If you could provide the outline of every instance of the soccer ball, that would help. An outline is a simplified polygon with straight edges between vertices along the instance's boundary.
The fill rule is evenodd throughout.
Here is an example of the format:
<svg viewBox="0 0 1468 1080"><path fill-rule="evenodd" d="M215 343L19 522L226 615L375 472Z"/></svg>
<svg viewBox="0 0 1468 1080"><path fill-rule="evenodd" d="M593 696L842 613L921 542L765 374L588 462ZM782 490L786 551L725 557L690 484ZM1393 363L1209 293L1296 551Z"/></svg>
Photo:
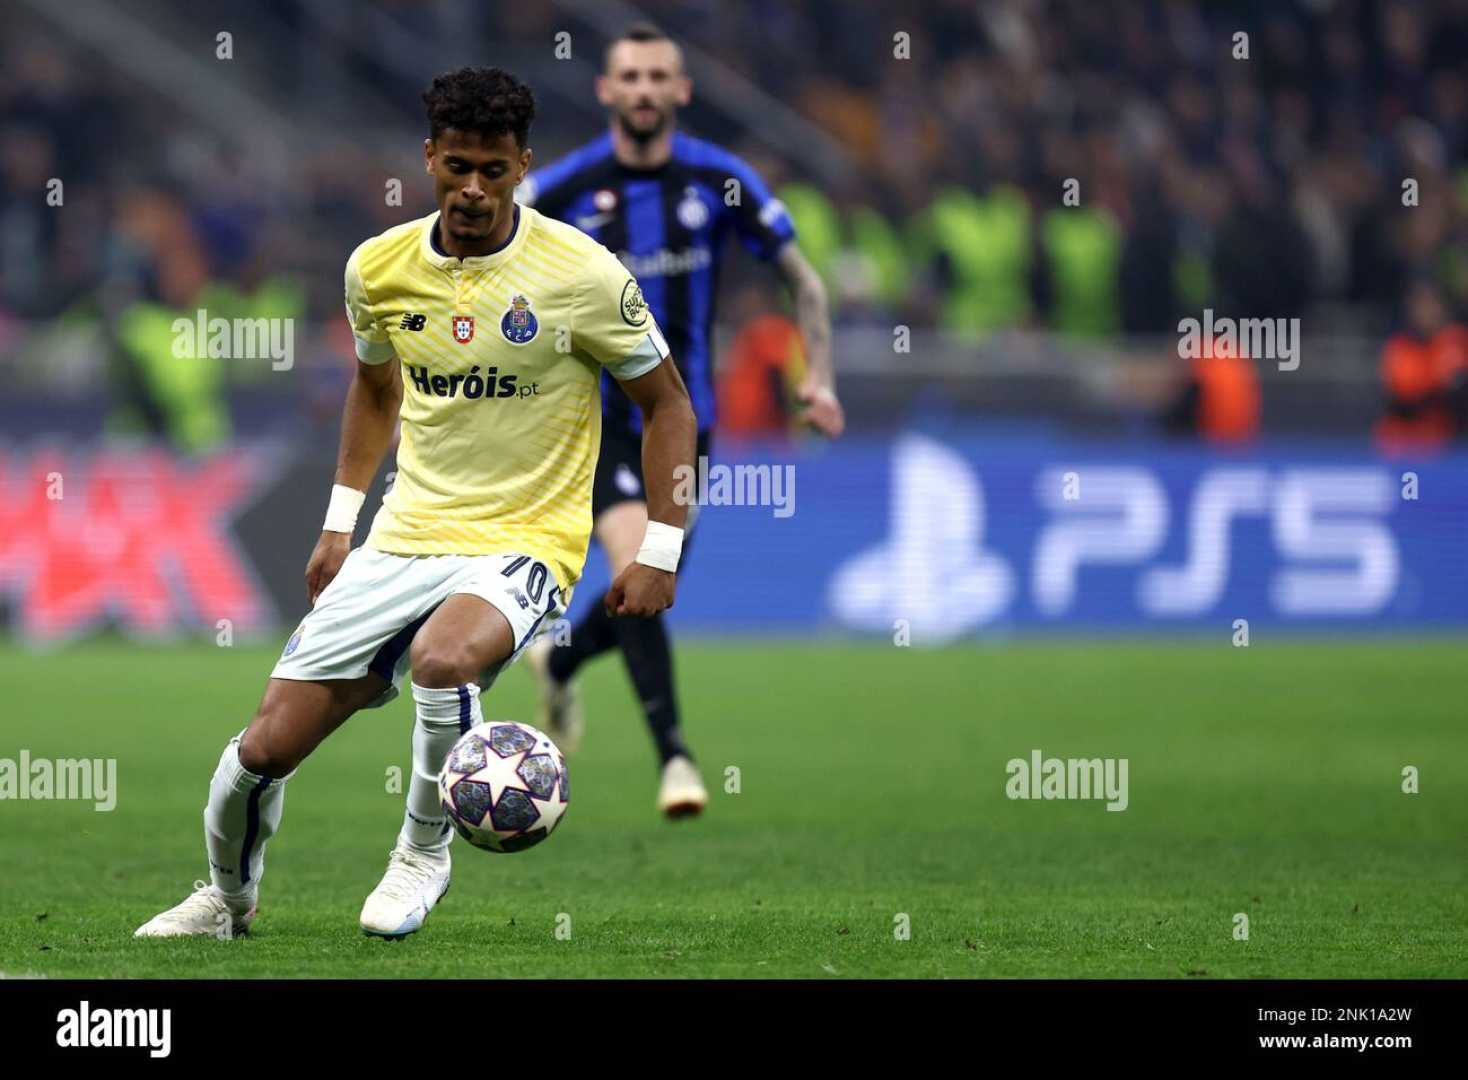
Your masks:
<svg viewBox="0 0 1468 1080"><path fill-rule="evenodd" d="M563 755L546 734L529 725L505 721L479 723L459 738L448 756L438 782L441 803L459 835L476 847L500 853L521 851L544 840L561 820L569 801L568 775Z"/></svg>

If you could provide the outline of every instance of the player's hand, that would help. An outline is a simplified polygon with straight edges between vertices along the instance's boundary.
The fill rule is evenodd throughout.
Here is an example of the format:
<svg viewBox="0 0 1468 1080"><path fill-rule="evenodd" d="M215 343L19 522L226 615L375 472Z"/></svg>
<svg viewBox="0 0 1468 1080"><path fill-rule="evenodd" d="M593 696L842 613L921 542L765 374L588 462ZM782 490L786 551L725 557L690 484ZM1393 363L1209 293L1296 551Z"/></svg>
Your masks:
<svg viewBox="0 0 1468 1080"><path fill-rule="evenodd" d="M796 395L803 408L801 420L829 438L836 438L842 434L845 424L844 411L834 391L823 383L809 376L797 389Z"/></svg>
<svg viewBox="0 0 1468 1080"><path fill-rule="evenodd" d="M649 617L673 606L676 581L676 574L634 562L626 567L617 577L603 599L607 614L614 616L632 616Z"/></svg>
<svg viewBox="0 0 1468 1080"><path fill-rule="evenodd" d="M340 532L323 531L312 553L305 573L309 602L313 608L318 597L336 576L350 551L351 534Z"/></svg>

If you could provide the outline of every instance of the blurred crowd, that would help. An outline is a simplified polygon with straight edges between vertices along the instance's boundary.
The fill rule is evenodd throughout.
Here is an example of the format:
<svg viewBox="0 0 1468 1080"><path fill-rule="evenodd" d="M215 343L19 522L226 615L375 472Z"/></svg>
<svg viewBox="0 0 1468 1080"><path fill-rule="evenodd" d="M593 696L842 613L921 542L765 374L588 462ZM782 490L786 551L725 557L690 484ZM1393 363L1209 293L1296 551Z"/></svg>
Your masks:
<svg viewBox="0 0 1468 1080"><path fill-rule="evenodd" d="M935 0L895 14L891 8L820 0L792 5L772 2L708 6L702 40L761 43L737 62L836 135L857 155L863 169L828 196L850 239L860 228L855 209L870 206L909 231L910 269L921 274L937 254L948 323L975 330L1026 323L1079 333L1172 332L1179 317L1207 306L1240 316L1307 316L1327 305L1352 311L1377 331L1404 317L1408 282L1426 277L1440 288L1451 312L1462 314L1468 293L1468 1L1217 3L1072 3ZM910 27L911 63L874 62L872 43ZM1079 197L1074 208L1062 202L1070 180Z"/></svg>
<svg viewBox="0 0 1468 1080"><path fill-rule="evenodd" d="M755 124L734 131L706 108L689 110L688 127L734 145L762 170L793 213L804 248L830 284L837 324L936 327L970 340L1016 326L1102 339L1119 334L1175 334L1178 318L1209 308L1239 317L1297 317L1335 331L1418 339L1461 326L1468 301L1468 0L1281 0L1277 2L966 0L857 4L836 0L644 0L637 10L834 137L856 168L819 176L805 157L774 145ZM357 241L401 219L423 196L410 191L403 208L383 204L383 180L403 171L342 131L327 135L272 189L240 151L127 74L39 23L0 44L0 351L23 320L101 314L123 353L152 348L158 313L192 310L206 296L227 314L268 312L338 322L340 263ZM459 23L500 47L480 58L506 64L545 51L562 14L550 5L465 5ZM542 161L590 137L596 125L558 123L553 103L535 133ZM399 68L387 79L368 52L341 62L405 104L404 136L417 107ZM1405 415L1414 409L1399 349L1382 385ZM412 27L435 6L397 0L377 5L379 16ZM268 0L258 10L311 34L298 0ZM1431 394L1450 393L1467 360L1432 361ZM133 357L123 380L148 385L148 359ZM48 197L48 183L63 181L65 214ZM1429 293L1435 330L1422 336Z"/></svg>

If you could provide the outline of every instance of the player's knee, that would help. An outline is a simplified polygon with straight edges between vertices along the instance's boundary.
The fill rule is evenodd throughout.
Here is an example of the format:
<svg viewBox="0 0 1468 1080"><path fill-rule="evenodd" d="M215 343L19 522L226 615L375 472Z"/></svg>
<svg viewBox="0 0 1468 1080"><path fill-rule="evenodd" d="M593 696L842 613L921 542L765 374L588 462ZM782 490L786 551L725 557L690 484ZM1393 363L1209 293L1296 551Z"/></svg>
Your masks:
<svg viewBox="0 0 1468 1080"><path fill-rule="evenodd" d="M425 641L420 638L414 642L410 655L413 683L426 688L445 688L459 686L477 679L485 663L464 643Z"/></svg>
<svg viewBox="0 0 1468 1080"><path fill-rule="evenodd" d="M287 741L278 735L279 723L273 707L263 704L241 739L238 751L239 764L249 772L259 776L278 778L285 776L294 770L300 763L300 759L290 748Z"/></svg>

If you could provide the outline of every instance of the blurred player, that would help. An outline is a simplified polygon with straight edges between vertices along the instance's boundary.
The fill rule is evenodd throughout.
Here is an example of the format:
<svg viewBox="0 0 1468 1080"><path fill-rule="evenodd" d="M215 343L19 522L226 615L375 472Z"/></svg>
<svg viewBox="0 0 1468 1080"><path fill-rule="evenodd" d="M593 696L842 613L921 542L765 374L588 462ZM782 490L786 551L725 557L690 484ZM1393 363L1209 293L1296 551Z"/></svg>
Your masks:
<svg viewBox="0 0 1468 1080"><path fill-rule="evenodd" d="M675 131L676 111L690 101L691 87L678 46L652 26L637 25L611 44L595 92L611 115L608 133L530 176L517 195L522 202L578 227L618 254L640 282L689 390L698 420L698 456L708 455L715 413L711 341L720 254L731 230L757 258L773 263L793 292L809 370L797 392L807 423L830 437L840 434L845 419L834 391L826 297L820 278L797 247L789 215L747 163L722 148ZM583 661L620 647L663 766L657 807L670 818L699 813L708 797L681 732L667 628L661 616L618 619L595 607L574 627L569 644L554 648L545 637L526 654L541 682L544 726L560 746L570 751L580 740L584 720L572 678ZM640 464L641 423L631 402L614 384L604 378L604 424L594 492L595 533L616 576L631 562L648 520L648 504Z"/></svg>
<svg viewBox="0 0 1468 1080"><path fill-rule="evenodd" d="M425 168L434 179L437 211L365 241L346 263L346 304L359 362L345 405L338 467L325 525L305 572L312 609L289 640L249 728L228 742L213 778L204 817L211 881L137 930L137 936L234 935L253 921L266 844L281 822L285 784L315 747L358 709L380 706L395 696L409 665L416 710L407 812L385 876L363 906L360 925L369 933L396 937L418 930L449 884L451 831L437 796L436 775L457 737L482 719L479 696L540 627L562 611L584 564L591 526L591 490L600 431L599 372L610 371L642 412L651 515L642 549L611 586L604 603L618 614L652 616L672 604L685 509L673 502L674 468L691 460L696 424L684 385L631 274L605 249L578 231L512 201L533 156L526 145L535 105L530 89L499 69L467 68L437 77L424 96L429 122ZM396 477L363 547L349 551L355 518L402 415ZM559 327L570 328L570 352L563 350Z"/></svg>

